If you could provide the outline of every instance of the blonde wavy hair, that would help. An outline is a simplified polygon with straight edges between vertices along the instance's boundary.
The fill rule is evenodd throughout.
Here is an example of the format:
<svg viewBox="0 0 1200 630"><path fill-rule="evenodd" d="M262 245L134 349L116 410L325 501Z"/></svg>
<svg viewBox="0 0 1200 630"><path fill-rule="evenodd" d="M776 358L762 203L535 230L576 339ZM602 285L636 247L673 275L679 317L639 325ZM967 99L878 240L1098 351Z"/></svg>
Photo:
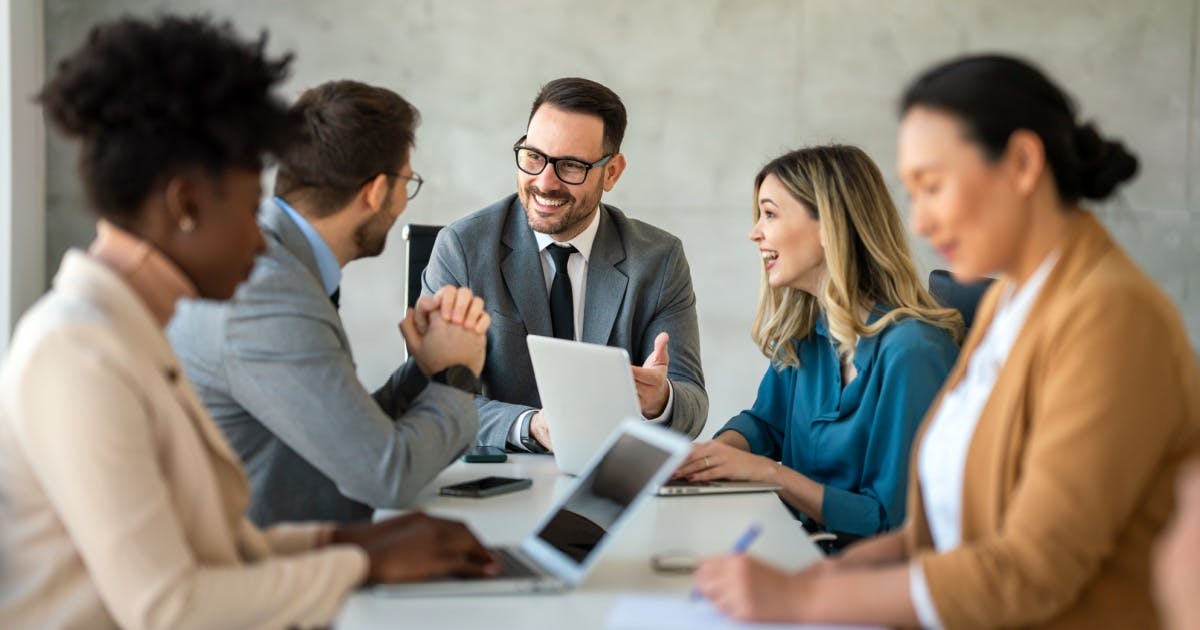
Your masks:
<svg viewBox="0 0 1200 630"><path fill-rule="evenodd" d="M758 309L751 333L760 350L777 365L796 368L800 362L791 341L809 335L823 308L841 360L852 361L858 339L875 335L901 318L912 318L949 331L956 343L962 339L963 321L958 311L938 305L918 276L900 217L877 166L864 151L854 146L828 145L795 150L769 161L755 177L753 217L759 220L758 192L766 177L773 174L819 223L821 240L824 245L828 279L820 289L820 298L790 287L771 288L763 271ZM881 303L893 308L869 326L862 320L860 314Z"/></svg>

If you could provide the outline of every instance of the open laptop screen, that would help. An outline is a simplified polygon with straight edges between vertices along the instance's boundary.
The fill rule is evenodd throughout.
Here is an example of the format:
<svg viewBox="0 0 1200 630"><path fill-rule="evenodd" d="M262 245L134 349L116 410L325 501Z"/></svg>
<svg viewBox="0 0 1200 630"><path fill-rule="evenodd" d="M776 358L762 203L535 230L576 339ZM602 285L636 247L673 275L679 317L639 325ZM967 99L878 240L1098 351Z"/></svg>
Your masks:
<svg viewBox="0 0 1200 630"><path fill-rule="evenodd" d="M629 434L620 436L586 478L538 533L537 537L577 563L582 565L607 534L609 530L647 486L672 453Z"/></svg>

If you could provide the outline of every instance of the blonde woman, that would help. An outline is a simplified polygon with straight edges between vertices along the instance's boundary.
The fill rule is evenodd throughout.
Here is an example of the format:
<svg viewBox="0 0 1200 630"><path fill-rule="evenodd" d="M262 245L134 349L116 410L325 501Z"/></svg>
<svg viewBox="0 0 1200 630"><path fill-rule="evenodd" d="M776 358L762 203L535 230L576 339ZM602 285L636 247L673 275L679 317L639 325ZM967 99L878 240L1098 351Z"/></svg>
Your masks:
<svg viewBox="0 0 1200 630"><path fill-rule="evenodd" d="M763 255L763 285L752 337L771 362L752 408L731 419L711 442L697 446L676 475L694 481L721 479L775 482L782 487L781 496L793 508L825 530L856 537L897 528L904 520L908 454L917 426L956 359L962 320L956 311L939 307L922 285L911 259L903 225L876 165L860 148L833 145L794 150L769 162L755 177L755 224L749 236Z"/></svg>
<svg viewBox="0 0 1200 630"><path fill-rule="evenodd" d="M836 559L797 574L785 574L744 557L725 556L704 562L696 573L699 589L723 611L742 619L958 628L1152 628L1158 625L1151 594L1150 547L1173 509L1172 486L1181 465L1200 451L1200 378L1183 323L1173 304L1135 264L1083 203L1084 199L1103 200L1137 173L1138 161L1121 143L1102 137L1094 125L1079 123L1072 99L1033 65L1007 56L985 55L959 58L930 69L910 85L902 98L898 166L912 201L914 231L930 241L959 277L1001 276L984 297L964 349L915 446L908 515L903 529L856 544Z"/></svg>

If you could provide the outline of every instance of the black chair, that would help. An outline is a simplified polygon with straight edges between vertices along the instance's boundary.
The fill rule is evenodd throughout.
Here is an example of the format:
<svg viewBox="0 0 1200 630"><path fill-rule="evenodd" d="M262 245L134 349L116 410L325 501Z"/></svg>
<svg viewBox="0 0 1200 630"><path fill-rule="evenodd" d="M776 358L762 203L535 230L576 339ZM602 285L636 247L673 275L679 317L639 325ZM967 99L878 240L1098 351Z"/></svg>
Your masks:
<svg viewBox="0 0 1200 630"><path fill-rule="evenodd" d="M955 280L947 270L935 270L930 273L929 280L929 290L933 297L945 307L957 309L963 317L965 327L968 331L972 325L980 299L993 281L989 278L965 283L961 283Z"/></svg>
<svg viewBox="0 0 1200 630"><path fill-rule="evenodd" d="M405 242L405 252L406 272L404 280L404 290L407 306L411 308L415 305L422 292L422 275L430 259L437 234L444 226L430 225L405 224L402 230L402 237Z"/></svg>

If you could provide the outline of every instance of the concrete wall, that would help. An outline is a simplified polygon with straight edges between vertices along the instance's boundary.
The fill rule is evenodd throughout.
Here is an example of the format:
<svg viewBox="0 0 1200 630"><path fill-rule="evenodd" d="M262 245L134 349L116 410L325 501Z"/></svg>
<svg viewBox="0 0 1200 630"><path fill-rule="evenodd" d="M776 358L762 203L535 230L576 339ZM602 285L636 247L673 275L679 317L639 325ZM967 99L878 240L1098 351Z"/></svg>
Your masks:
<svg viewBox="0 0 1200 630"><path fill-rule="evenodd" d="M1199 0L1060 0L914 1L834 0L657 0L578 3L527 0L247 2L243 0L46 0L47 57L52 63L80 42L91 24L122 13L205 12L232 19L242 33L270 30L272 51L297 51L289 93L331 78L350 77L391 87L411 99L424 113L414 165L428 183L401 222L445 223L511 192L516 179L509 146L522 132L529 104L539 84L556 76L583 75L606 83L623 96L631 116L625 146L630 168L606 201L679 235L686 245L696 286L703 339L703 356L712 402L708 432L751 402L765 363L746 334L756 305L759 261L745 235L750 227L750 180L761 163L790 147L833 140L861 145L877 159L894 190L895 100L904 83L927 64L965 51L1012 51L1036 60L1078 97L1086 116L1098 120L1103 131L1124 138L1142 158L1143 174L1119 199L1098 210L1133 255L1174 299L1184 313L1194 340L1200 337L1200 108ZM397 361L402 345L394 326L401 314L403 262L397 227L391 252L350 266L342 291L343 310L366 383L377 384ZM74 151L54 138L49 144L49 266L54 269L64 248L86 243L91 236L72 167ZM923 244L916 246L926 270L937 263Z"/></svg>

